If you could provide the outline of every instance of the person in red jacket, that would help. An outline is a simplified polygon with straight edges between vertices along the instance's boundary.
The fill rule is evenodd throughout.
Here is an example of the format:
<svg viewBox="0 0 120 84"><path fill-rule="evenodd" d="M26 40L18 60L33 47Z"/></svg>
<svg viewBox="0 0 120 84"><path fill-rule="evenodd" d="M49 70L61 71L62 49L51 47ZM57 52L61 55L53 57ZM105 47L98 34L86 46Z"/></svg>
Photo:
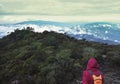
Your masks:
<svg viewBox="0 0 120 84"><path fill-rule="evenodd" d="M99 65L96 59L94 58L90 58L88 61L87 65L86 70L83 71L82 82L82 84L95 84L94 79L92 75L94 74L95 75L101 75L102 81L101 79L101 83L95 83L98 84L103 84L104 80L104 77L102 73L99 69Z"/></svg>

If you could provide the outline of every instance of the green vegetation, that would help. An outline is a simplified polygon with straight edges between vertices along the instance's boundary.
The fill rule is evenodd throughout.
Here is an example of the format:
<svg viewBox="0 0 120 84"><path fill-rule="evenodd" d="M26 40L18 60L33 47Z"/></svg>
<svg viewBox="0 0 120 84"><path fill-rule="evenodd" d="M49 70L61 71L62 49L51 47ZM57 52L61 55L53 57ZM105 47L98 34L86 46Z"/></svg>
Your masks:
<svg viewBox="0 0 120 84"><path fill-rule="evenodd" d="M8 84L12 81L15 80L19 80L21 84L74 84L74 83L76 79L81 80L82 72L85 67L86 61L91 57L96 57L100 63L102 65L105 60L101 57L106 54L108 62L111 67L115 65L117 66L115 67L119 66L120 62L120 45L111 45L103 44L95 42L89 42L84 39L82 40L77 40L73 38L66 35L57 33L52 31L51 32L45 31L42 33L38 33L34 32L33 28L27 27L26 29L18 30L18 29L6 36L1 39L0 40L0 84Z"/></svg>

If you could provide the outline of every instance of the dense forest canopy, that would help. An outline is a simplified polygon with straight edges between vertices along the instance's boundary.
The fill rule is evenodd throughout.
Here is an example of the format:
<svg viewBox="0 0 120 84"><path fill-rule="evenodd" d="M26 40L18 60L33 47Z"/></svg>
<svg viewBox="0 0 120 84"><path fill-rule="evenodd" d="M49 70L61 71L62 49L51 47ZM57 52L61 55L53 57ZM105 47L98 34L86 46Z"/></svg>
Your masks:
<svg viewBox="0 0 120 84"><path fill-rule="evenodd" d="M108 63L109 67L118 67L120 64L120 45L111 45L95 42L90 41L86 41L86 39L78 40L72 37L70 37L64 34L58 33L51 31L52 32L45 31L42 33L34 32L33 28L28 27L21 30L17 29L13 32L6 36L0 39L0 70L1 68L0 75L0 84L10 84L8 83L15 81L13 80L17 80L22 84L75 84L75 80L81 80L82 72L85 68L87 60L91 57L95 57L99 62L102 67L105 61L109 62Z"/></svg>

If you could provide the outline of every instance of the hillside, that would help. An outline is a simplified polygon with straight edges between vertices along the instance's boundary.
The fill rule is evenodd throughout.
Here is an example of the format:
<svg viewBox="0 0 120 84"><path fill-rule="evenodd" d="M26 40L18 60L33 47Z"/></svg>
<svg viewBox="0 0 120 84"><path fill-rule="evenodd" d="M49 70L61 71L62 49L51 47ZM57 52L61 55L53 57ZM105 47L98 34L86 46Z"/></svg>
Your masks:
<svg viewBox="0 0 120 84"><path fill-rule="evenodd" d="M1 68L0 75L0 84L8 84L15 81L16 80L22 84L76 84L75 81L77 80L81 80L82 72L85 68L87 60L91 57L96 57L102 67L101 68L105 74L107 79L106 84L120 84L119 79L120 81L119 74L119 68L118 68L120 64L120 45L111 45L95 42L90 41L86 41L86 39L78 40L75 39L64 34L58 33L51 31L52 32L44 31L43 33L39 33L35 32L33 28L27 27L26 29L22 29L22 30L17 29L13 32L6 36L0 39L0 70ZM115 78L113 79L109 79L113 77ZM110 82L112 81L113 83Z"/></svg>

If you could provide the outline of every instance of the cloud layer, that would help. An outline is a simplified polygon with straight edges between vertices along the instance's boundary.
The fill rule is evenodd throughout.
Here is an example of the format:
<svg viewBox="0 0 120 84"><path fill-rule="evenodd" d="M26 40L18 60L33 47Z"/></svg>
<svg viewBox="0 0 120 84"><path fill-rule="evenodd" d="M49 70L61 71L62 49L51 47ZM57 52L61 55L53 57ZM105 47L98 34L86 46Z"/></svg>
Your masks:
<svg viewBox="0 0 120 84"><path fill-rule="evenodd" d="M50 20L50 19L52 20L56 19L57 21L61 21L59 20L63 15L63 19L65 17L64 21L73 20L75 20L75 18L77 22L79 17L79 21L85 20L88 21L89 19L93 21L96 21L97 19L101 21L102 19L106 21L108 20L108 21L112 20L111 21L119 22L118 19L120 15L120 1L118 0L0 0L0 16L1 20L8 17L12 16L13 17L18 16L22 21L22 19L24 20L23 16L25 16L26 19L25 20L33 19L38 19L38 17L42 17L42 19L48 17L47 19ZM58 15L58 19L54 18L55 17L57 17ZM87 20L84 18L88 17L88 19ZM68 17L71 18L71 19L67 19ZM18 18L15 19L18 21ZM101 18L98 16L102 16ZM14 19L16 18L11 18ZM77 20L76 18L77 16ZM54 19L51 19L52 18Z"/></svg>

